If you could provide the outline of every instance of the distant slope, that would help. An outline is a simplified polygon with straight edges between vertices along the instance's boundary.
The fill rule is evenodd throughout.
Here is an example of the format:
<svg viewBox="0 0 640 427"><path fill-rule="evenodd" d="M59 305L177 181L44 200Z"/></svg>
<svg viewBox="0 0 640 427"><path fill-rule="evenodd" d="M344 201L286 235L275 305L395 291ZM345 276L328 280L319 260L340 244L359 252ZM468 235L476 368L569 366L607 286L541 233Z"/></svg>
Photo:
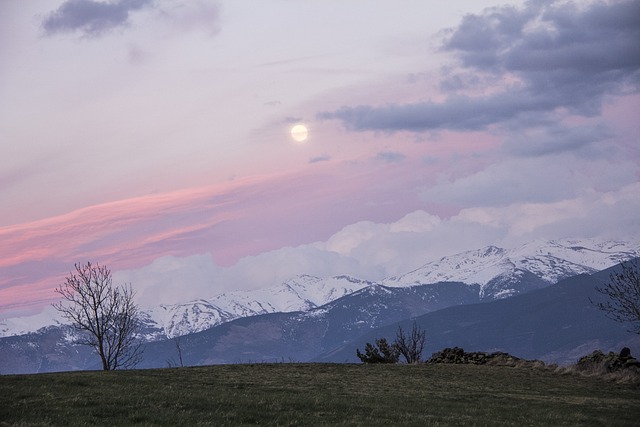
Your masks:
<svg viewBox="0 0 640 427"><path fill-rule="evenodd" d="M72 332L69 326L52 326L43 328L36 333L7 337L0 339L0 374L19 374L76 370L99 369L101 364L99 359L92 350L85 346L73 345L70 340Z"/></svg>
<svg viewBox="0 0 640 427"><path fill-rule="evenodd" d="M456 304L467 304L479 301L478 294L479 287L458 283L443 283L407 288L390 288L379 285L372 285L307 312L272 313L236 319L206 330L169 340L150 342L145 345L144 359L140 367L162 367L179 362L176 343L180 345L184 364L191 365L271 361L307 361L322 353L341 345L375 328ZM97 358L86 358L87 349L72 344L71 340L64 338L64 327L50 327L31 334L0 339L0 372L9 373L42 372L53 370L92 369L96 367Z"/></svg>
<svg viewBox="0 0 640 427"><path fill-rule="evenodd" d="M180 338L184 360L189 364L232 363L244 362L307 361L326 351L342 344L374 328L455 304L466 304L478 301L478 287L459 283L443 283L409 288L389 288L375 284L307 312L277 313L241 318L198 333L187 335ZM149 343L143 367L152 367L165 363L167 355L176 356L175 341Z"/></svg>
<svg viewBox="0 0 640 427"><path fill-rule="evenodd" d="M310 310L371 285L371 282L345 275L323 278L307 275L300 275L276 286L250 291L239 291L223 293L207 300L201 300L178 304L157 306L147 311L146 326L157 331L162 331L164 336L173 337L201 331L240 318L272 313L304 311Z"/></svg>
<svg viewBox="0 0 640 427"><path fill-rule="evenodd" d="M634 354L640 354L640 335L627 333L627 327L609 319L588 300L601 298L594 288L607 282L612 268L592 275L582 275L570 278L548 287L512 298L479 304L452 307L418 317L414 320L427 332L426 357L442 348L458 346L470 351L505 351L521 357L556 363L569 363L596 349L619 351L624 346L629 346ZM393 338L398 325L409 328L412 321L406 320L368 333L315 359L317 361L356 361L354 349L383 336Z"/></svg>

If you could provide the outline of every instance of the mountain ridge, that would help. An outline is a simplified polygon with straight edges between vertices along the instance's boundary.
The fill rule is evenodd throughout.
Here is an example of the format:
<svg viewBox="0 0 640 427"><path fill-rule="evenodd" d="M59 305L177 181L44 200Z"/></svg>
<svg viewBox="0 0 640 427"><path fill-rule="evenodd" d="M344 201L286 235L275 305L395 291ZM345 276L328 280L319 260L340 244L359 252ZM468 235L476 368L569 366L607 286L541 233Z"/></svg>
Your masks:
<svg viewBox="0 0 640 427"><path fill-rule="evenodd" d="M443 257L436 261L431 261L416 269L402 275L385 279L381 282L388 286L406 286L416 284L436 283L443 281L458 281L470 284L480 284L482 293L491 281L499 277L505 278L523 271L527 271L538 277L543 284L549 285L570 276L581 274L589 274L609 267L621 261L640 255L640 244L617 240L581 239L566 239L562 240L539 240L527 243L512 249L505 249L492 245L479 249L462 252L454 255Z"/></svg>
<svg viewBox="0 0 640 427"><path fill-rule="evenodd" d="M287 313L271 313L235 319L204 330L175 338L146 342L141 368L175 366L178 355L185 365L297 361L355 362L355 348L363 348L364 344L383 335L393 339L398 324L409 329L415 319L428 333L426 353L457 345L475 351L506 351L521 357L542 359L546 362L571 363L578 357L597 349L618 351L623 345L640 352L640 337L626 332L625 326L610 320L590 302L601 296L594 288L606 282L612 270L605 270L592 275L578 275L552 285L508 298L480 301L480 285L450 282L402 287L389 287L379 284L373 284L317 308ZM0 372L5 373L25 373L85 369L100 369L99 361L88 347L74 344L70 326L51 326L36 333L0 339Z"/></svg>
<svg viewBox="0 0 640 427"><path fill-rule="evenodd" d="M503 351L525 358L542 360L548 363L566 364L575 362L578 358L598 349L605 351L618 351L625 346L631 348L634 353L640 352L640 336L629 332L629 324L614 322L592 303L606 298L595 289L608 282L611 274L620 268L616 266L589 275L585 274L574 276L547 287L510 298L466 305L456 305L374 329L313 359L317 362L339 361L344 362L357 362L353 348L363 348L364 344L381 337L393 338L398 327L410 329L414 321L427 332L427 343L424 356L447 347L457 346L472 351Z"/></svg>
<svg viewBox="0 0 640 427"><path fill-rule="evenodd" d="M461 282L470 285L480 285L480 298L489 300L508 297L550 285L565 278L580 274L589 274L611 266L622 260L640 256L640 244L618 240L590 239L564 239L560 240L540 240L527 243L513 249L506 249L491 245L484 248L443 257L438 261L430 262L404 275L375 282L363 280L349 275L341 275L323 279L315 276L305 275L296 276L280 285L255 291L242 291L222 294L208 300L213 304L224 309L235 318L279 312L307 311L328 303L340 297L375 284L391 287L403 287L444 282ZM324 293L311 292L309 285L332 291ZM288 298L284 304L273 296L278 292ZM198 328L188 327L182 329L192 332L207 329L203 326ZM313 294L314 298L301 298L300 294L307 296ZM296 293L298 298L289 299ZM209 323L208 327L214 326L218 324ZM284 292L288 288L291 292Z"/></svg>
<svg viewBox="0 0 640 427"><path fill-rule="evenodd" d="M174 304L164 304L143 310L144 338L148 341L174 337L200 331L240 318L270 313L284 312L309 311L354 292L376 284L392 287L407 287L444 282L458 282L479 286L479 295L482 300L489 300L505 298L548 286L560 280L579 274L590 274L611 266L622 260L640 256L640 242L588 238L582 239L536 240L511 249L506 249L493 245L448 256L429 262L405 274L376 281L368 281L347 274L324 278L303 274L271 287L248 291L236 291L226 292L209 298ZM59 317L46 324L46 316L38 315L33 325L29 325L29 319L10 319L0 322L0 337L18 335L35 331L44 326L62 323Z"/></svg>

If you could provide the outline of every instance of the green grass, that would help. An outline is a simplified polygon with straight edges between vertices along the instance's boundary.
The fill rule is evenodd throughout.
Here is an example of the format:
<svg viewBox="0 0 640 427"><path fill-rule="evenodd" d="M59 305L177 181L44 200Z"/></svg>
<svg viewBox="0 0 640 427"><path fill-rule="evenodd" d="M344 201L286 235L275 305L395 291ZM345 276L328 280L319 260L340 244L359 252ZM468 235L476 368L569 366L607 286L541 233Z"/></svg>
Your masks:
<svg viewBox="0 0 640 427"><path fill-rule="evenodd" d="M358 425L637 425L640 415L640 388L571 374L560 374L551 370L490 366L458 365L352 365L330 364L258 364L109 372L83 372L0 376L0 425L185 425Z"/></svg>

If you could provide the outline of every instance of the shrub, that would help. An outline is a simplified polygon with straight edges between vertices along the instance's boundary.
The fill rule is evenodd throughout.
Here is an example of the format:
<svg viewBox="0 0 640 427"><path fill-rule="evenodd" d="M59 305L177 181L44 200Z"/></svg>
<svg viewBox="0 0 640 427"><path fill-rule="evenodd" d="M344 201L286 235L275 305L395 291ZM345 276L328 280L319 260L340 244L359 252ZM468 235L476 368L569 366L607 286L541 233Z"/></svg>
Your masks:
<svg viewBox="0 0 640 427"><path fill-rule="evenodd" d="M356 352L359 359L364 363L397 363L401 354L403 356L407 364L420 363L426 337L425 331L420 328L414 320L410 335L405 333L401 326L399 326L397 332L395 341L390 345L385 338L375 339L375 345L367 343L365 347L365 352L363 355L358 348Z"/></svg>
<svg viewBox="0 0 640 427"><path fill-rule="evenodd" d="M363 355L358 348L357 350L357 357L364 363L397 363L399 359L400 353L397 345L388 343L385 337L375 340L375 345L366 342L365 352Z"/></svg>

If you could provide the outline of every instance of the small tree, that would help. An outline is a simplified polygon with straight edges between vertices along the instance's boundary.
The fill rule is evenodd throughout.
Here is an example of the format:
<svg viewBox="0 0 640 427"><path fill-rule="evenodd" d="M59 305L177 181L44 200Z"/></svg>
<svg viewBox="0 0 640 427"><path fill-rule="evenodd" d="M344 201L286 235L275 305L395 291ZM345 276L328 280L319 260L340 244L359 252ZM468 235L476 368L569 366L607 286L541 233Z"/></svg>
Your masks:
<svg viewBox="0 0 640 427"><path fill-rule="evenodd" d="M396 336L395 345L400 353L405 359L406 363L411 364L420 362L425 343L426 337L425 331L420 328L414 320L413 324L411 334L407 336L401 326L399 326Z"/></svg>
<svg viewBox="0 0 640 427"><path fill-rule="evenodd" d="M611 281L602 287L596 287L596 290L608 298L606 301L594 303L597 307L605 312L608 317L618 322L627 323L631 323L631 327L630 332L640 334L640 258L621 263L621 270L612 272L609 277Z"/></svg>
<svg viewBox="0 0 640 427"><path fill-rule="evenodd" d="M178 367L176 366L184 367L182 352L181 341L180 336L173 337L173 341L177 352L178 358L178 362L177 362L172 358L168 360L167 361L168 367Z"/></svg>
<svg viewBox="0 0 640 427"><path fill-rule="evenodd" d="M113 286L111 272L106 267L88 262L86 265L75 264L75 272L70 273L65 283L55 290L65 300L52 305L69 321L75 329L81 332L81 337L76 343L93 347L101 359L103 370L134 367L141 359L142 353L140 344L136 342L136 334L140 325L137 305L133 301L134 294L130 284L120 287Z"/></svg>
<svg viewBox="0 0 640 427"><path fill-rule="evenodd" d="M366 342L365 348L365 352L363 355L358 348L357 350L357 355L363 363L397 363L399 356L399 352L395 344L389 344L385 338L382 338L375 340L375 345Z"/></svg>

